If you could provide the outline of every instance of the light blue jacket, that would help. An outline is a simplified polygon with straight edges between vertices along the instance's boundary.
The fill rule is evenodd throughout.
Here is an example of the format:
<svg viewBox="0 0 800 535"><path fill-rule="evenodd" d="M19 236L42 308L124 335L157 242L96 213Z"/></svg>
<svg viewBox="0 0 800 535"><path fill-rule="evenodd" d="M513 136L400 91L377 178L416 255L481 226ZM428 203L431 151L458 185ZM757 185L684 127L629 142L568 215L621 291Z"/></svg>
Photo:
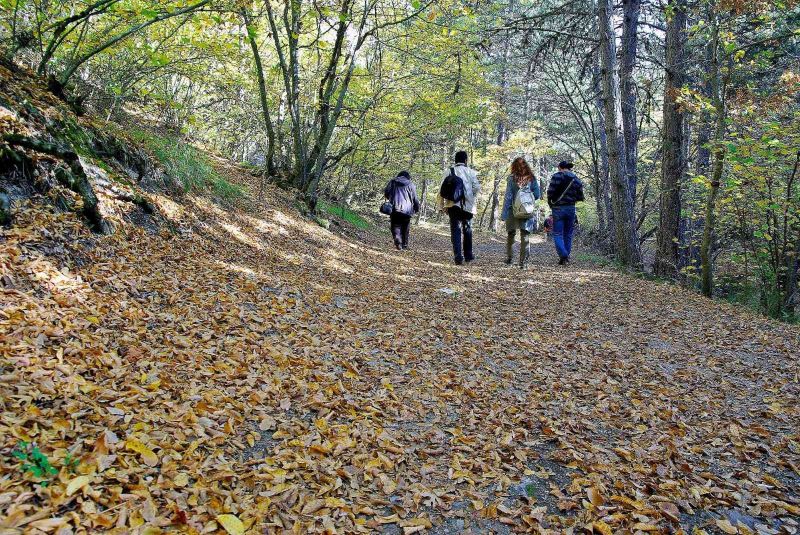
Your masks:
<svg viewBox="0 0 800 535"><path fill-rule="evenodd" d="M519 189L513 176L508 176L501 216L501 220L506 221L510 218L514 219L513 210L513 205L514 199ZM536 231L536 218L532 217L525 220L520 220L520 227L529 232ZM538 179L534 177L530 184L531 189L536 199L541 199L541 191Z"/></svg>

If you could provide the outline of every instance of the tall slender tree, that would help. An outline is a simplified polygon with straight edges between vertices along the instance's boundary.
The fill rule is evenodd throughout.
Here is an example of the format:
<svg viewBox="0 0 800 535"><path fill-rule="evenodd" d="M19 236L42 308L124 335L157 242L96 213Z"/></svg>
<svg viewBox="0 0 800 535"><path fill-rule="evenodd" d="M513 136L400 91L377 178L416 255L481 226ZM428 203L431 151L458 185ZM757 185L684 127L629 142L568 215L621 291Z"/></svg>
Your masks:
<svg viewBox="0 0 800 535"><path fill-rule="evenodd" d="M267 133L267 148L265 158L265 169L268 176L275 176L276 172L275 163L275 130L271 116L268 101L264 71L257 41L257 30L251 22L249 15L246 8L242 8L241 13L244 22L248 40L253 56L259 91L259 96L265 128Z"/></svg>
<svg viewBox="0 0 800 535"><path fill-rule="evenodd" d="M713 161L706 202L703 233L700 251L701 261L701 288L704 295L711 297L713 293L713 262L711 257L716 223L716 202L720 187L725 164L726 150L723 142L725 137L727 113L727 91L728 83L731 73L731 65L723 67L723 57L725 53L721 44L720 16L716 15L712 19L712 46L713 58L711 78L711 103L714 110L715 122L712 151Z"/></svg>
<svg viewBox="0 0 800 535"><path fill-rule="evenodd" d="M616 257L623 265L637 269L641 267L641 256L634 218L634 201L629 184L629 172L626 159L626 151L620 94L619 75L617 69L617 58L616 35L612 19L613 13L613 0L598 0L597 11L600 43L601 67L601 82L602 86L609 158L609 168L611 187L611 196L614 219L614 235Z"/></svg>
<svg viewBox="0 0 800 535"><path fill-rule="evenodd" d="M654 268L656 274L665 277L675 277L678 271L678 236L681 213L681 200L680 191L686 171L686 159L684 138L685 130L685 116L679 101L680 92L685 80L686 60L686 27L687 23L686 0L672 0L667 7L667 25L665 49L665 83L663 113L661 186L659 203L660 209L660 218L657 236L657 250Z"/></svg>
<svg viewBox="0 0 800 535"><path fill-rule="evenodd" d="M628 173L628 183L630 192L634 199L636 198L638 179L638 150L639 130L637 120L637 91L634 73L637 61L639 24L641 9L641 0L623 0L623 27L621 43L620 64L620 86L622 109L623 129L625 141L625 156Z"/></svg>

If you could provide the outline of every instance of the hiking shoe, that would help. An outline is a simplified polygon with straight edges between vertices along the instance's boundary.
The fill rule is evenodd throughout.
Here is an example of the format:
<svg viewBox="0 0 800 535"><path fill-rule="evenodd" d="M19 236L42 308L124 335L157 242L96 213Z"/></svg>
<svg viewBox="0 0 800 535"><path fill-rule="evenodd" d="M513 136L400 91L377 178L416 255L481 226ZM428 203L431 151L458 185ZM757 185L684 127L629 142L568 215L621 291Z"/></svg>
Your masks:
<svg viewBox="0 0 800 535"><path fill-rule="evenodd" d="M566 264L568 260L567 257L560 257L559 262L558 260L558 265L564 265Z"/></svg>
<svg viewBox="0 0 800 535"><path fill-rule="evenodd" d="M507 258L504 260L504 264L509 265L513 264L512 263L512 259L511 258Z"/></svg>
<svg viewBox="0 0 800 535"><path fill-rule="evenodd" d="M462 260L455 260L454 263L459 266L464 264L464 261Z"/></svg>
<svg viewBox="0 0 800 535"><path fill-rule="evenodd" d="M397 250L401 250L402 248L400 244L395 244L395 247Z"/></svg>

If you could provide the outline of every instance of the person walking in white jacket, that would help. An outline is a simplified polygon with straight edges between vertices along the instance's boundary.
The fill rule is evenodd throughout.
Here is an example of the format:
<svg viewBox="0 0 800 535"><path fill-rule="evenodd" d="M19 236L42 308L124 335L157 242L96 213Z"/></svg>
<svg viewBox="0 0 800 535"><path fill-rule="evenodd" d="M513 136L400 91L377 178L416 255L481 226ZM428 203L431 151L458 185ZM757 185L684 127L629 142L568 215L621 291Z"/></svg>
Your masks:
<svg viewBox="0 0 800 535"><path fill-rule="evenodd" d="M468 155L465 151L457 151L454 158L455 166L443 172L445 179L453 173L460 178L463 184L463 198L458 202L439 196L438 201L440 209L448 214L450 222L451 238L455 263L459 265L470 262L474 260L472 232L472 218L477 212L477 196L480 190L480 184L477 178L478 172L467 165Z"/></svg>

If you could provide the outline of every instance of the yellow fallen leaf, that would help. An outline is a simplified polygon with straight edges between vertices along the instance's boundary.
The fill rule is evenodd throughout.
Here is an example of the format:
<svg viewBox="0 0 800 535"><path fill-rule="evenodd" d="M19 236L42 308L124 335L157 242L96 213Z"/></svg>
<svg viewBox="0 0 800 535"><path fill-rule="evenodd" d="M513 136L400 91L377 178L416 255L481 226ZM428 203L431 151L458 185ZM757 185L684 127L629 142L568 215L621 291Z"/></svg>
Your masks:
<svg viewBox="0 0 800 535"><path fill-rule="evenodd" d="M587 496L592 505L596 507L601 505L605 502L598 488L596 487L590 487L586 489Z"/></svg>
<svg viewBox="0 0 800 535"><path fill-rule="evenodd" d="M602 521L595 521L592 525L593 529L603 535L613 535L613 531L609 525Z"/></svg>
<svg viewBox="0 0 800 535"><path fill-rule="evenodd" d="M245 531L244 525L237 516L230 514L222 514L215 517L217 521L225 530L230 535L244 535Z"/></svg>
<svg viewBox="0 0 800 535"><path fill-rule="evenodd" d="M281 483L276 485L271 488L264 491L263 495L267 497L272 496L276 496L274 495L280 494L294 487L294 485L287 483Z"/></svg>
<svg viewBox="0 0 800 535"><path fill-rule="evenodd" d="M126 449L140 454L141 458L148 466L153 467L159 463L159 458L151 449L136 439L131 439L126 442Z"/></svg>
<svg viewBox="0 0 800 535"><path fill-rule="evenodd" d="M617 447L619 448L614 448L613 451L618 455L623 458L627 461L632 461L633 457L632 453L627 450Z"/></svg>
<svg viewBox="0 0 800 535"><path fill-rule="evenodd" d="M67 518L59 517L57 518L51 518L38 520L30 523L27 527L34 528L44 531L50 531L63 525L68 522Z"/></svg>
<svg viewBox="0 0 800 535"><path fill-rule="evenodd" d="M725 519L717 519L716 522L717 527L727 534L734 535L739 534L739 529L732 525L729 520Z"/></svg>
<svg viewBox="0 0 800 535"><path fill-rule="evenodd" d="M338 508L345 507L346 503L344 499L332 497L325 498L325 507L332 508Z"/></svg>
<svg viewBox="0 0 800 535"><path fill-rule="evenodd" d="M277 426L277 421L273 417L269 416L265 416L259 424L259 429L262 431L267 431L275 429Z"/></svg>
<svg viewBox="0 0 800 535"><path fill-rule="evenodd" d="M325 500L321 499L312 499L303 506L301 513L306 515L314 513L319 510L325 507Z"/></svg>
<svg viewBox="0 0 800 535"><path fill-rule="evenodd" d="M419 517L410 519L402 520L398 523L402 527L416 527L431 528L432 524L429 519L423 517Z"/></svg>
<svg viewBox="0 0 800 535"><path fill-rule="evenodd" d="M626 505L634 509L639 510L643 509L644 505L641 501L635 500L622 496L615 495L611 497L611 501L612 501Z"/></svg>
<svg viewBox="0 0 800 535"><path fill-rule="evenodd" d="M777 504L777 505L786 510L790 513L796 515L800 515L800 507L781 501L775 503Z"/></svg>
<svg viewBox="0 0 800 535"><path fill-rule="evenodd" d="M85 486L90 482L90 477L85 475L76 477L69 482L66 489L66 495L70 496L77 492Z"/></svg>
<svg viewBox="0 0 800 535"><path fill-rule="evenodd" d="M174 479L174 484L179 487L184 487L188 485L189 483L189 478L187 474L182 472L177 475Z"/></svg>
<svg viewBox="0 0 800 535"><path fill-rule="evenodd" d="M312 444L309 449L314 452L322 454L327 454L331 452L331 447L326 444Z"/></svg>
<svg viewBox="0 0 800 535"><path fill-rule="evenodd" d="M397 514L393 514L393 515L386 517L375 516L375 521L379 524L385 524L396 523L400 521L400 519L398 515Z"/></svg>

